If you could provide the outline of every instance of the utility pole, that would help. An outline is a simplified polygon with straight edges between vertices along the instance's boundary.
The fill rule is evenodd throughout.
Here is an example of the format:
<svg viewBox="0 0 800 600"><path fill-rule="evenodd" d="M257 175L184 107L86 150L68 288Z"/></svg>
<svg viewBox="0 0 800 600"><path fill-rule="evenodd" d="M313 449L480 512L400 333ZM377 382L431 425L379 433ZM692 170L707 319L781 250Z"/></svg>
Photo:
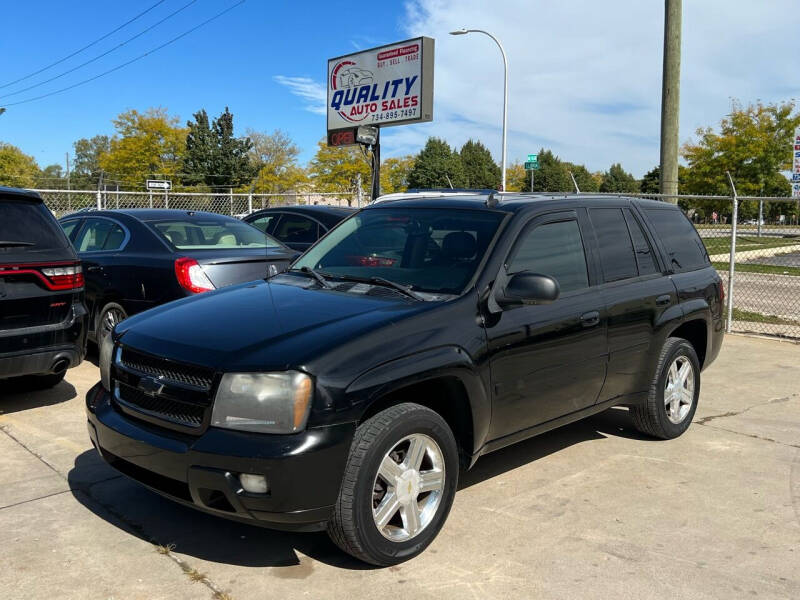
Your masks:
<svg viewBox="0 0 800 600"><path fill-rule="evenodd" d="M682 0L665 0L664 45L663 58L661 133L660 146L660 193L675 196L678 192L678 165L679 117L681 38ZM667 200L677 205L677 198L673 197Z"/></svg>
<svg viewBox="0 0 800 600"><path fill-rule="evenodd" d="M65 153L66 161L66 178L67 190L70 190L70 171L69 152Z"/></svg>

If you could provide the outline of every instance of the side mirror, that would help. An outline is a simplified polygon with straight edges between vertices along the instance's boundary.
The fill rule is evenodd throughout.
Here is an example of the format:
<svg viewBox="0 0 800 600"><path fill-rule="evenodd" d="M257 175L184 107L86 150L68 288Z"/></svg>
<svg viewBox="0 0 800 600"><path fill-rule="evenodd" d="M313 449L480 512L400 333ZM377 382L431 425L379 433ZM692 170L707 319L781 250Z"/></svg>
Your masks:
<svg viewBox="0 0 800 600"><path fill-rule="evenodd" d="M504 289L498 295L496 299L498 304L502 307L509 307L525 305L546 304L552 303L558 298L560 291L559 285L555 279L550 276L524 271L511 276Z"/></svg>

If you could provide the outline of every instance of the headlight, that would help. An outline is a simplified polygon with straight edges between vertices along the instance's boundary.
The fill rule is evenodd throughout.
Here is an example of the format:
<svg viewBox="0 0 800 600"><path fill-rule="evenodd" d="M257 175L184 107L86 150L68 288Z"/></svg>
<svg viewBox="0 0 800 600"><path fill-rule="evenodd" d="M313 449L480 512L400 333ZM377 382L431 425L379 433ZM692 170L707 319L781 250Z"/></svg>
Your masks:
<svg viewBox="0 0 800 600"><path fill-rule="evenodd" d="M106 391L111 391L111 365L114 345L113 344L112 335L107 335L102 340L99 352L99 364L102 384Z"/></svg>
<svg viewBox="0 0 800 600"><path fill-rule="evenodd" d="M297 432L305 428L310 408L313 388L311 378L306 374L295 371L269 373L227 373L223 375L214 402L211 425L224 428L265 433L274 433L285 434Z"/></svg>

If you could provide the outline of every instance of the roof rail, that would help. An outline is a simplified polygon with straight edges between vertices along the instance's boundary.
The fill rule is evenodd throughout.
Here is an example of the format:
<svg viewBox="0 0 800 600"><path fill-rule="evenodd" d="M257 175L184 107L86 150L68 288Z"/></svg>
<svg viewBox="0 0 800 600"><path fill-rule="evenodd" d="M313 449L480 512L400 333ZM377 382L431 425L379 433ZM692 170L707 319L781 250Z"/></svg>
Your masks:
<svg viewBox="0 0 800 600"><path fill-rule="evenodd" d="M449 193L447 192L462 193L490 194L496 191L485 187L481 189L477 188L414 188L406 190L406 193L422 193L426 192Z"/></svg>

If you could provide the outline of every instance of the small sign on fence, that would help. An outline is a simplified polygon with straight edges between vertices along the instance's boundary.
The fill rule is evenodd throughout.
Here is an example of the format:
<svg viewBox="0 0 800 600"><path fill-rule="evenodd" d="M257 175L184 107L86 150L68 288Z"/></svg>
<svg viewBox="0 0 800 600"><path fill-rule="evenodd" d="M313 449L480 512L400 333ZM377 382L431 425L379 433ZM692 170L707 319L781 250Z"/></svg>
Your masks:
<svg viewBox="0 0 800 600"><path fill-rule="evenodd" d="M794 138L792 146L793 150L792 181L793 182L792 189L792 197L796 198L800 198L800 127L797 127L794 132Z"/></svg>
<svg viewBox="0 0 800 600"><path fill-rule="evenodd" d="M147 180L146 182L148 190L171 190L171 180Z"/></svg>

